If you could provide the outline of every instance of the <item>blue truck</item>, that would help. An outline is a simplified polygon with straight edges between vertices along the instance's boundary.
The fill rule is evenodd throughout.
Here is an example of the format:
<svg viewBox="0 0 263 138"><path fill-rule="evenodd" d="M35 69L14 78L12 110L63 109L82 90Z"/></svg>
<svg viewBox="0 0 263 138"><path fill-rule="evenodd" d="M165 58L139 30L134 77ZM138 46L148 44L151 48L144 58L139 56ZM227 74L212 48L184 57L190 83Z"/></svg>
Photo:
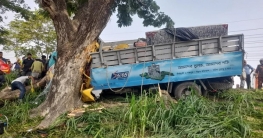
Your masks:
<svg viewBox="0 0 263 138"><path fill-rule="evenodd" d="M200 95L205 94L208 92L216 92L218 91L232 88L234 83L233 76L242 74L244 51L244 38L243 34L239 34L235 35L223 35L215 37L205 38L200 38L183 41L175 41L176 37L173 42L163 43L151 43L151 45L146 41L148 45L140 47L135 47L134 44L135 40L124 41L105 43L103 45L108 45L129 44L131 47L124 49L103 51L101 47L99 52L91 53L92 59L90 77L91 75L91 83L93 87L93 92L107 91L111 91L118 93L144 89L150 89L159 86L164 90L166 90L177 99L190 94L190 88L195 90Z"/></svg>

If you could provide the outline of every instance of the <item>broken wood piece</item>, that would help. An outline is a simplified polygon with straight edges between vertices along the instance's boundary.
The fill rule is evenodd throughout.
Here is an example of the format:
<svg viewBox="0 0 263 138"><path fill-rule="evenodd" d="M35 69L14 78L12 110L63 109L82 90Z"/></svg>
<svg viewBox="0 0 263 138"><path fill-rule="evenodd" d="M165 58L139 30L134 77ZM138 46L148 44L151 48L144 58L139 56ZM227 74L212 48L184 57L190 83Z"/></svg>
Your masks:
<svg viewBox="0 0 263 138"><path fill-rule="evenodd" d="M158 85L159 96L162 97L162 91L160 87L159 82Z"/></svg>
<svg viewBox="0 0 263 138"><path fill-rule="evenodd" d="M105 108L103 107L99 107L101 108L97 108L91 109L81 108L71 111L67 116L68 118L73 117L77 117L82 116L85 112L90 111L99 111Z"/></svg>
<svg viewBox="0 0 263 138"><path fill-rule="evenodd" d="M95 111L104 109L104 107L99 108L89 109L87 110L91 111Z"/></svg>
<svg viewBox="0 0 263 138"><path fill-rule="evenodd" d="M91 105L86 104L83 105L84 108L87 108Z"/></svg>

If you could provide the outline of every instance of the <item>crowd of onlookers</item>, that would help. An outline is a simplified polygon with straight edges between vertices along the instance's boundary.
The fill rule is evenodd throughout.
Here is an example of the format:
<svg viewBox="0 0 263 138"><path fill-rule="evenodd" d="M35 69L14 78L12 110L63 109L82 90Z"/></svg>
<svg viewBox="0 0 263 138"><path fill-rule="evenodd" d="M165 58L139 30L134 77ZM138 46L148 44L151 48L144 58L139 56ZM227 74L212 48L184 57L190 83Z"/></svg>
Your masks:
<svg viewBox="0 0 263 138"><path fill-rule="evenodd" d="M19 89L20 91L19 99L22 100L26 92L25 86L26 80L31 79L33 82L42 78L45 77L46 74L50 67L54 65L57 59L57 52L55 51L50 55L48 59L47 58L45 55L42 55L41 58L32 58L32 54L31 53L27 53L27 55L21 59L17 58L17 61L12 64L10 60L4 58L3 56L3 52L0 52L0 61L6 64L12 69L14 65L14 70L12 71L16 72L17 76L17 78L11 82L11 89L14 90ZM4 72L0 70L0 86L2 86L5 82L5 74Z"/></svg>

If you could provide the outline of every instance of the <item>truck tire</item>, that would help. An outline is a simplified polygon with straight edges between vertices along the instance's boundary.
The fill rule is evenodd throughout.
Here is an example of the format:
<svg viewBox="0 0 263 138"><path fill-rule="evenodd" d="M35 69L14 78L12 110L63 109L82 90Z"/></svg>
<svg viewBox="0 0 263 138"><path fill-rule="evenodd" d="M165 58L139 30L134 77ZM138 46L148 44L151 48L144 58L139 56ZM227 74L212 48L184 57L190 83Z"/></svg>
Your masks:
<svg viewBox="0 0 263 138"><path fill-rule="evenodd" d="M215 82L210 82L210 85L211 89L217 90L221 91L231 89L233 87L233 83L229 83Z"/></svg>
<svg viewBox="0 0 263 138"><path fill-rule="evenodd" d="M175 99L185 98L183 97L188 96L191 94L191 88L192 88L194 92L198 95L202 95L201 89L199 89L199 86L193 82L184 82L180 84L176 86L176 87L173 92L174 92Z"/></svg>

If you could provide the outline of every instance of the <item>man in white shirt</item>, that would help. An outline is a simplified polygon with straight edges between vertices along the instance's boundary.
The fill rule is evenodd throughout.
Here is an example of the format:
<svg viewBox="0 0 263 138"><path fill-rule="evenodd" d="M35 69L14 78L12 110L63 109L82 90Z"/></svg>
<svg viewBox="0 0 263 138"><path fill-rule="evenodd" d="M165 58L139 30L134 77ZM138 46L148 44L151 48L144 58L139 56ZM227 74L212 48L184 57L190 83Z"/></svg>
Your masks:
<svg viewBox="0 0 263 138"><path fill-rule="evenodd" d="M20 90L19 100L22 100L26 92L26 89L24 84L27 79L31 79L34 83L34 78L31 76L22 76L16 79L11 82L11 89L12 91L18 89Z"/></svg>
<svg viewBox="0 0 263 138"><path fill-rule="evenodd" d="M246 78L246 72L244 66L243 69L242 73L240 77L241 81L240 82L240 88L243 89L244 89L245 82Z"/></svg>
<svg viewBox="0 0 263 138"><path fill-rule="evenodd" d="M250 89L251 87L251 75L255 69L251 66L248 64L247 63L245 59L244 62L244 67L246 74L246 80L245 80L247 84L247 89Z"/></svg>

